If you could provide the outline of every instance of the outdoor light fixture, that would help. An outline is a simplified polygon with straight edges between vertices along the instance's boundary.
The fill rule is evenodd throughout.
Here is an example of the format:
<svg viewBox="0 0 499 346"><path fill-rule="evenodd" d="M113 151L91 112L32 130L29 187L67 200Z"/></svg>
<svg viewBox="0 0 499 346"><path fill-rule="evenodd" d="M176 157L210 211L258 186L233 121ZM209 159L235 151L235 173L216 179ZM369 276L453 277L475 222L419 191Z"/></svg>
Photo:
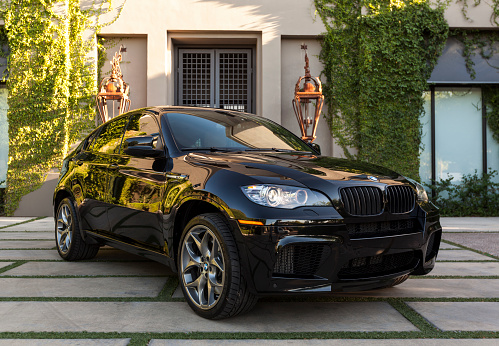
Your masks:
<svg viewBox="0 0 499 346"><path fill-rule="evenodd" d="M306 51L307 47L305 44L300 47L305 50L305 75L300 77L297 82L295 87L294 98L292 101L294 111L298 121L302 135L302 139L310 143L316 139L316 131L323 104L324 100L321 83L318 77L312 77L310 73L308 56Z"/></svg>
<svg viewBox="0 0 499 346"><path fill-rule="evenodd" d="M130 108L131 101L128 96L129 92L129 86L124 82L119 63L122 59L121 53L127 50L121 45L119 52L116 52L111 62L112 67L111 76L109 77L105 77L101 82L99 86L99 92L96 98L99 112L102 122L105 122L122 113L127 112Z"/></svg>

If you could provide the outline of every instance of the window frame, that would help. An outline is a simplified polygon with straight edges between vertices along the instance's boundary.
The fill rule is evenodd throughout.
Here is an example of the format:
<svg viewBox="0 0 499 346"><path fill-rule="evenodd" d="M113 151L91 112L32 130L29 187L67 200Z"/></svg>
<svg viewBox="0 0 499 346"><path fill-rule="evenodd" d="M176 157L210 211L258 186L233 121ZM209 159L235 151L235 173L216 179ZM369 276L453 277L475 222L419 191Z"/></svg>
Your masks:
<svg viewBox="0 0 499 346"><path fill-rule="evenodd" d="M454 84L441 83L430 85L429 89L430 95L430 138L431 148L430 153L431 175L431 180L435 182L437 177L436 170L436 131L435 127L436 121L436 105L435 92L438 87L438 89L467 88L479 88L481 95L481 130L482 170L483 173L488 172L487 151L487 119L486 102L483 91L483 87L487 84ZM432 190L432 195L436 192Z"/></svg>
<svg viewBox="0 0 499 346"><path fill-rule="evenodd" d="M210 99L210 107L215 108L220 108L220 81L219 72L220 66L219 61L220 57L219 53L237 53L244 52L248 53L249 64L248 65L248 100L247 102L248 108L246 112L256 114L256 51L255 46L251 45L179 45L174 48L174 54L175 58L173 63L174 77L174 104L180 106L190 106L180 102L180 93L182 89L183 83L181 76L181 53L186 51L200 53L213 52L212 57L212 62L210 87L212 91Z"/></svg>

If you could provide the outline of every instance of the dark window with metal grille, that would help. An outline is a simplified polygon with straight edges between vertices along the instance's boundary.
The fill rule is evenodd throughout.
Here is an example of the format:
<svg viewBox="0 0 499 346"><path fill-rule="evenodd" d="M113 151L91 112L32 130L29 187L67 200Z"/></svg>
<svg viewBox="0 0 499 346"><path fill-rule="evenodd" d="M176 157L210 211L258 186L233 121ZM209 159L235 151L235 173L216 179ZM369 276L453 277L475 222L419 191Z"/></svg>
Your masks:
<svg viewBox="0 0 499 346"><path fill-rule="evenodd" d="M252 97L252 70L252 49L179 49L178 74L177 105L183 105L220 108L248 112L253 112Z"/></svg>

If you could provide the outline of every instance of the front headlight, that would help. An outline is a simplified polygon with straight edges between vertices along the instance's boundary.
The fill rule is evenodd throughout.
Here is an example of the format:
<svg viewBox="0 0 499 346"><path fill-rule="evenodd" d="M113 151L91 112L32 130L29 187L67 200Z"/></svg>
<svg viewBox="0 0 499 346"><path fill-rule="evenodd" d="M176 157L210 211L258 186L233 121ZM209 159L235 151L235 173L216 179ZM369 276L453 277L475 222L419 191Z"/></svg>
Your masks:
<svg viewBox="0 0 499 346"><path fill-rule="evenodd" d="M241 188L246 197L255 203L269 207L291 209L302 206L330 206L332 205L328 198L322 194L309 189L291 186L267 184L259 184L257 185L243 186Z"/></svg>
<svg viewBox="0 0 499 346"><path fill-rule="evenodd" d="M415 186L417 195L417 201L420 202L428 202L429 200L427 193L423 186L414 180L407 178L405 178L409 181Z"/></svg>
<svg viewBox="0 0 499 346"><path fill-rule="evenodd" d="M416 187L417 197L418 202L428 202L428 196L423 186L418 183L416 183Z"/></svg>

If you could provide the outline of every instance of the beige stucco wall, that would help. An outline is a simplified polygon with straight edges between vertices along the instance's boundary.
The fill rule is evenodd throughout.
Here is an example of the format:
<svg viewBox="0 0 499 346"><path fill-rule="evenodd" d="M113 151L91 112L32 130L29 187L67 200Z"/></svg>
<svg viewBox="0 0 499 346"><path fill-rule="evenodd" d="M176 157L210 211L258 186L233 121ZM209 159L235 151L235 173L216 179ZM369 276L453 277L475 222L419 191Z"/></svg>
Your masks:
<svg viewBox="0 0 499 346"><path fill-rule="evenodd" d="M467 28L486 29L497 28L497 25L493 23L492 17L493 11L491 5L492 1L485 0L481 1L479 5L475 5L474 1L468 0L467 17L470 19L466 19L462 12L463 5L463 1L452 0L445 12L445 16L450 28Z"/></svg>
<svg viewBox="0 0 499 346"><path fill-rule="evenodd" d="M172 39L183 35L207 38L238 39L253 38L257 40L256 47L257 59L256 74L256 112L281 123L281 93L280 89L281 71L281 35L317 35L325 30L320 20L314 21L314 9L312 0L238 0L226 1L196 0L159 0L155 1L127 0L119 18L111 25L104 28L102 34L109 35L143 34L147 36L147 105L174 104L174 81L171 74L173 63L173 48ZM101 21L112 20L112 13Z"/></svg>
<svg viewBox="0 0 499 346"><path fill-rule="evenodd" d="M107 56L106 62L101 70L101 78L109 76L111 71L111 66L110 62L115 54L119 51L122 45L127 51L122 53L122 59L120 66L124 81L133 86L130 90L131 109L147 107L147 37L143 36L137 37L113 37L106 40L105 44Z"/></svg>
<svg viewBox="0 0 499 346"><path fill-rule="evenodd" d="M175 104L174 94L175 82L174 73L175 46L181 43L206 44L245 44L254 47L256 55L256 113L272 119L299 134L298 126L291 106L294 85L299 76L303 74L304 55L300 48L301 43L308 43L312 74L318 75L322 69L317 57L321 48L316 39L325 29L321 21L316 15L312 0L127 0L119 17L110 25L103 28L102 36L133 37L126 38L128 69L125 79L131 86L132 107ZM495 28L491 20L492 8L484 1L475 7L470 0L468 15L472 20L466 20L461 12L462 4L454 0L444 14L451 27L480 28ZM342 151L333 144L326 122L322 118L318 130L318 138L316 142L320 144L325 155L342 156ZM112 21L119 11L115 10L100 18L101 22ZM124 0L112 1L116 9L120 9ZM115 53L110 50L109 58Z"/></svg>

